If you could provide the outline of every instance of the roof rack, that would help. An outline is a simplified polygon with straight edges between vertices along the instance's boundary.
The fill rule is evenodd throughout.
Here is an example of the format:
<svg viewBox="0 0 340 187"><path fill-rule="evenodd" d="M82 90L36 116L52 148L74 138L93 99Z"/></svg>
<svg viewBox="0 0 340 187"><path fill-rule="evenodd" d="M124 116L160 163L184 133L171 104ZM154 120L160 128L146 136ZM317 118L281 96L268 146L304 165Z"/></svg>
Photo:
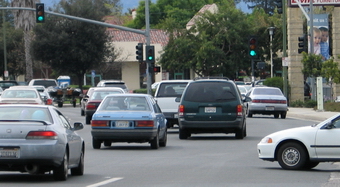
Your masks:
<svg viewBox="0 0 340 187"><path fill-rule="evenodd" d="M206 77L195 77L193 80L208 79L219 79L230 80L230 79L226 77L214 76L208 76Z"/></svg>

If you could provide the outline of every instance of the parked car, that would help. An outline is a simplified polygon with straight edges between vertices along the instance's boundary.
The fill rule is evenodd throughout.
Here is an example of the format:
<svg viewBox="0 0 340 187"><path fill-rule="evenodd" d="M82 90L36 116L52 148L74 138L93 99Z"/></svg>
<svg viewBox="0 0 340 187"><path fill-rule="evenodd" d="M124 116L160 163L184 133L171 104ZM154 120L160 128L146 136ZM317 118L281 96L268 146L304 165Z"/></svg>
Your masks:
<svg viewBox="0 0 340 187"><path fill-rule="evenodd" d="M42 85L43 86L46 88L51 87L57 87L58 85L57 81L54 79L32 79L28 84L28 86Z"/></svg>
<svg viewBox="0 0 340 187"><path fill-rule="evenodd" d="M17 81L13 80L3 80L1 81L0 82L0 87L4 90L5 90L10 87L12 86L16 86L19 85Z"/></svg>
<svg viewBox="0 0 340 187"><path fill-rule="evenodd" d="M53 105L53 100L48 91L44 86L34 86L32 87L36 88L40 95L46 105Z"/></svg>
<svg viewBox="0 0 340 187"><path fill-rule="evenodd" d="M68 169L71 169L71 175L83 175L84 169L84 150L85 148L84 141L75 131L83 129L83 124L78 122L71 125L65 116L55 107L46 105L0 105L0 171L10 171L27 172L30 174L43 174L47 172L53 171L54 180L66 180L68 176Z"/></svg>
<svg viewBox="0 0 340 187"><path fill-rule="evenodd" d="M160 82L156 89L154 97L156 100L167 120L167 127L170 128L174 126L176 123L178 126L178 107L179 103L174 100L178 97L181 97L184 90L187 85L191 80L165 80Z"/></svg>
<svg viewBox="0 0 340 187"><path fill-rule="evenodd" d="M113 94L125 93L123 89L122 88L114 87L96 87L91 89L90 95L85 95L81 102L81 115L86 117L85 118L86 124L90 124L91 122L92 116L95 112L97 109L97 108L102 101L106 95Z"/></svg>
<svg viewBox="0 0 340 187"><path fill-rule="evenodd" d="M243 101L248 101L249 97L244 97L244 100L242 98L238 88L234 81L227 79L200 79L189 82L181 97L178 111L179 129L179 139L186 139L195 133L235 133L236 139L243 139L246 135L246 109ZM179 98L175 100L179 101Z"/></svg>
<svg viewBox="0 0 340 187"><path fill-rule="evenodd" d="M280 89L275 87L253 87L247 94L251 99L251 101L247 102L247 117L251 117L255 114L270 115L274 115L274 118L278 118L280 115L282 119L285 119L288 110L287 101L286 97L285 97Z"/></svg>
<svg viewBox="0 0 340 187"><path fill-rule="evenodd" d="M0 104L31 104L40 105L38 104L44 105L45 103L38 92L34 87L28 86L13 86L3 91L3 92L0 98Z"/></svg>
<svg viewBox="0 0 340 187"><path fill-rule="evenodd" d="M165 148L167 141L167 137L166 118L152 96L148 94L112 94L106 96L97 109L92 118L91 124L92 144L94 149L100 149L102 141L104 142L104 146L111 146L112 142L142 143L146 142L150 143L152 149L158 149L160 146Z"/></svg>
<svg viewBox="0 0 340 187"><path fill-rule="evenodd" d="M117 87L122 88L125 92L129 92L128 88L124 81L120 80L100 80L102 81L98 82L97 87Z"/></svg>
<svg viewBox="0 0 340 187"><path fill-rule="evenodd" d="M340 113L329 118L322 122L308 126L289 129L284 130L273 133L266 136L259 142L257 146L259 158L266 161L278 161L279 165L284 169L294 170L303 169L310 169L316 167L321 162L336 162L340 161L339 147L340 135L339 137L340 129Z"/></svg>

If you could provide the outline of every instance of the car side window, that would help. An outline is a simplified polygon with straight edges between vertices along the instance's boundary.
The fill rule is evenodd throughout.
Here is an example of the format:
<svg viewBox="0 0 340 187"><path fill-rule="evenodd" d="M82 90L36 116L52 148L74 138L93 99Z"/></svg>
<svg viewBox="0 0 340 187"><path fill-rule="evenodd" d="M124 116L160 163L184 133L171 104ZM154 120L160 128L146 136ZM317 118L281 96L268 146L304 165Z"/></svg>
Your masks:
<svg viewBox="0 0 340 187"><path fill-rule="evenodd" d="M333 124L335 128L340 128L340 118L339 118L335 121L333 121Z"/></svg>
<svg viewBox="0 0 340 187"><path fill-rule="evenodd" d="M63 114L61 112L57 111L54 111L59 115L57 115L59 119L62 124L61 124L64 128L69 129L71 129L71 125L70 124Z"/></svg>

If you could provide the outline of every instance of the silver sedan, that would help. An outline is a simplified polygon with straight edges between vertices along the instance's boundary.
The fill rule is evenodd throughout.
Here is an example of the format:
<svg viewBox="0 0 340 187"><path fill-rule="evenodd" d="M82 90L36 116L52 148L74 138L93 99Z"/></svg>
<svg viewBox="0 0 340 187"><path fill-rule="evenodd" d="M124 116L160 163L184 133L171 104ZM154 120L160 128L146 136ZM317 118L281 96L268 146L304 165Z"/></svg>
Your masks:
<svg viewBox="0 0 340 187"><path fill-rule="evenodd" d="M26 105L13 104L9 105L0 105L0 171L12 171L27 172L30 174L41 174L52 171L55 180L66 180L68 175L68 170L70 167L72 175L83 175L84 169L84 141L75 131L83 129L83 124L78 122L71 125L63 114L55 106L41 105Z"/></svg>

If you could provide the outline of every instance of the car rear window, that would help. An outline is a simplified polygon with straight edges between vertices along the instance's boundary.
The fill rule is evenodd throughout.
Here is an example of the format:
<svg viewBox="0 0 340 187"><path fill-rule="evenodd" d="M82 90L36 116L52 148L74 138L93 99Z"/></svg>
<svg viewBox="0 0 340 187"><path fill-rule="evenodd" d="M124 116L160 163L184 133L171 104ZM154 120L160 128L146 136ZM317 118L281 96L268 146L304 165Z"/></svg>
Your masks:
<svg viewBox="0 0 340 187"><path fill-rule="evenodd" d="M185 83L162 83L159 85L159 89L157 95L157 97L181 97L183 92L186 87L188 83L184 82Z"/></svg>
<svg viewBox="0 0 340 187"><path fill-rule="evenodd" d="M237 98L237 92L232 84L227 82L200 82L198 83L194 83L190 84L186 91L185 95L183 99L186 101L195 102L217 102L229 100L228 101L236 100Z"/></svg>
<svg viewBox="0 0 340 187"><path fill-rule="evenodd" d="M35 91L31 90L7 90L3 92L1 96L3 98L38 98L38 96Z"/></svg>
<svg viewBox="0 0 340 187"><path fill-rule="evenodd" d="M56 87L57 85L55 81L51 80L35 80L33 84L34 85L41 85L45 87L46 88L51 86Z"/></svg>
<svg viewBox="0 0 340 187"><path fill-rule="evenodd" d="M42 108L28 107L25 108L21 107L1 107L0 110L0 120L36 120L51 121L51 117L47 109Z"/></svg>
<svg viewBox="0 0 340 187"><path fill-rule="evenodd" d="M107 87L118 87L124 89L126 89L126 87L125 83L111 83L107 82L109 83L104 83L104 86Z"/></svg>

